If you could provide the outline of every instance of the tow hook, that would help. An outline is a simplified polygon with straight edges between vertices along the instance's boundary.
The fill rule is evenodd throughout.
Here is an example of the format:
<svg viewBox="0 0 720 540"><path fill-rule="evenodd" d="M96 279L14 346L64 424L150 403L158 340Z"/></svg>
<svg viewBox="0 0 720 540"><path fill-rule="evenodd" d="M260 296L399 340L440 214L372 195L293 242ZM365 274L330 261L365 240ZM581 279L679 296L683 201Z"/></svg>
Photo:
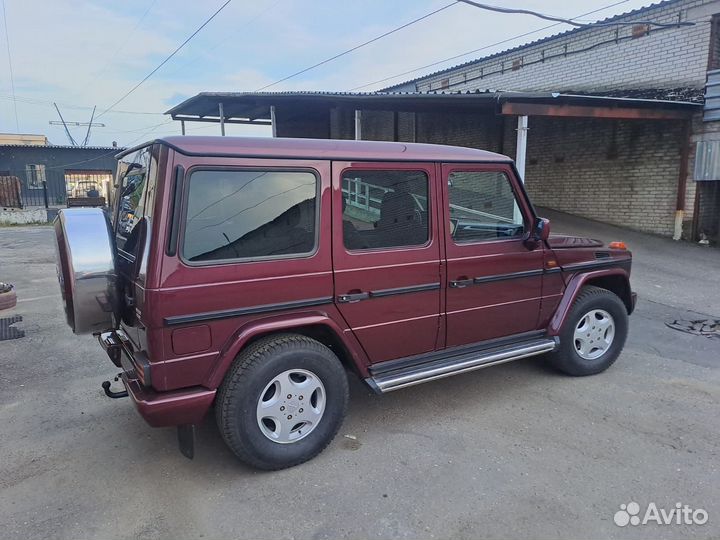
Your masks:
<svg viewBox="0 0 720 540"><path fill-rule="evenodd" d="M111 382L106 380L107 381L103 381L101 385L106 395L110 398L117 399L121 398L128 397L128 392L125 390L117 392L110 390ZM113 378L115 382L119 381L119 375Z"/></svg>

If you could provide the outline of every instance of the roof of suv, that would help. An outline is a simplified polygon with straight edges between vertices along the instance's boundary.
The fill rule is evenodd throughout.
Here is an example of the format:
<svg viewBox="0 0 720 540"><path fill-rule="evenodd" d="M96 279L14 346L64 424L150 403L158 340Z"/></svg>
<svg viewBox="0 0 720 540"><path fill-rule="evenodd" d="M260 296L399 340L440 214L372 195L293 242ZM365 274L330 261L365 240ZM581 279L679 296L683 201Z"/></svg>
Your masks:
<svg viewBox="0 0 720 540"><path fill-rule="evenodd" d="M512 158L499 154L482 150L460 147L431 144L323 139L271 138L255 138L220 136L172 136L155 140L171 147L182 154L196 156L226 156L272 158L310 159L363 160L477 162L510 162Z"/></svg>

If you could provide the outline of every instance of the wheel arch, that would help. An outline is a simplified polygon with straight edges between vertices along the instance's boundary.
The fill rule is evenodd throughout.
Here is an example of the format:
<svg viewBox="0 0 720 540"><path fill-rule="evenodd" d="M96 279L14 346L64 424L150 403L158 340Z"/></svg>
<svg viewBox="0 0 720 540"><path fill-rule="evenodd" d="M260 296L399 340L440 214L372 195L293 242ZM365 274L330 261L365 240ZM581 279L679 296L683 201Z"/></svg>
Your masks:
<svg viewBox="0 0 720 540"><path fill-rule="evenodd" d="M303 313L290 316L273 317L254 322L239 328L223 349L214 367L207 377L204 386L213 389L218 388L237 355L258 340L273 335L287 334L291 333L305 336L315 340L328 347L339 359L344 366L350 369L363 378L367 376L367 358L351 332L345 331L326 313Z"/></svg>
<svg viewBox="0 0 720 540"><path fill-rule="evenodd" d="M612 268L603 270L575 274L569 281L562 298L549 324L548 334L552 336L558 336L574 302L582 287L590 285L609 290L621 299L630 315L634 309L634 300L630 285L628 272L622 268Z"/></svg>

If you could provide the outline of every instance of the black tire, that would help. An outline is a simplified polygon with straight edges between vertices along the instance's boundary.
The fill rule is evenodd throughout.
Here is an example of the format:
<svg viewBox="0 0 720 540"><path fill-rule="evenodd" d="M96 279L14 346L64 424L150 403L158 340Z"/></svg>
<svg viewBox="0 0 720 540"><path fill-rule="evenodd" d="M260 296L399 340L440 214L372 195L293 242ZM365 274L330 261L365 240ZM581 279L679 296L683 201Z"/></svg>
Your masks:
<svg viewBox="0 0 720 540"><path fill-rule="evenodd" d="M585 376L599 373L607 369L616 361L624 346L628 331L628 315L626 307L620 298L611 291L593 286L587 286L582 288L573 304L559 336L560 342L558 349L547 356L551 365L562 372L572 376ZM614 321L615 334L610 347L601 355L594 359L582 358L576 350L574 335L575 329L583 317L589 312L595 309L603 310L611 315Z"/></svg>
<svg viewBox="0 0 720 540"><path fill-rule="evenodd" d="M215 407L217 424L226 443L239 459L256 468L267 470L276 470L294 466L312 459L327 447L336 435L346 414L349 396L347 376L342 364L331 350L313 339L297 334L282 334L260 339L238 355L219 389ZM294 369L307 370L319 378L325 389L325 408L320 420L311 432L299 440L285 444L271 440L261 431L256 411L262 393L270 382L281 373Z"/></svg>

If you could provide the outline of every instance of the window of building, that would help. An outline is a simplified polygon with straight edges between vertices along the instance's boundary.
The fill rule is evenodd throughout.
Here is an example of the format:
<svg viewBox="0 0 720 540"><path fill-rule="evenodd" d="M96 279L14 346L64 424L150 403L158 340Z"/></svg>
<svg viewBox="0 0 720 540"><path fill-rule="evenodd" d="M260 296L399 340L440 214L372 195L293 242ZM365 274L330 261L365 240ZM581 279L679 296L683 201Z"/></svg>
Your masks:
<svg viewBox="0 0 720 540"><path fill-rule="evenodd" d="M459 243L512 238L521 236L524 231L523 219L508 177L505 173L492 171L458 171L450 173L448 180L449 203L450 207L451 235L454 241Z"/></svg>
<svg viewBox="0 0 720 540"><path fill-rule="evenodd" d="M191 262L270 258L297 255L308 255L316 250L316 229L318 179L315 174L305 171L253 170L200 170L192 173L189 182L183 246L183 257Z"/></svg>
<svg viewBox="0 0 720 540"><path fill-rule="evenodd" d="M428 195L428 178L425 172L402 170L348 170L343 173L342 187L343 201L343 237L345 247L349 250L373 249L422 245L428 242L429 236Z"/></svg>
<svg viewBox="0 0 720 540"><path fill-rule="evenodd" d="M645 36L649 35L650 31L650 25L646 24L637 24L632 26L632 33L631 35L632 39L636 39Z"/></svg>
<svg viewBox="0 0 720 540"><path fill-rule="evenodd" d="M27 185L28 189L43 189L43 183L46 179L45 172L45 164L27 164L26 167L26 175Z"/></svg>
<svg viewBox="0 0 720 540"><path fill-rule="evenodd" d="M443 89L448 89L450 86L450 82L449 78L445 78L440 81L440 88Z"/></svg>

